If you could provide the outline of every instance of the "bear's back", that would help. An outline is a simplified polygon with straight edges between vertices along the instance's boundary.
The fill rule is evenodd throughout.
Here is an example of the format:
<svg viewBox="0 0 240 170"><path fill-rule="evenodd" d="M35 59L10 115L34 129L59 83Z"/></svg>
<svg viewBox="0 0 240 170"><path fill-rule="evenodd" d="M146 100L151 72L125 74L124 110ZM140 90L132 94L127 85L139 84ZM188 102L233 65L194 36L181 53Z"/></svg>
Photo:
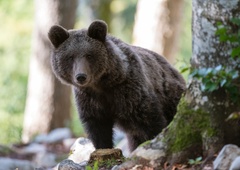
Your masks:
<svg viewBox="0 0 240 170"><path fill-rule="evenodd" d="M182 94L185 90L186 86L185 81L179 72L173 67L169 64L165 58L158 54L152 51L139 47L130 45L114 37L110 36L109 35L109 39L127 56L128 66L129 64L127 79L138 79L139 84L137 85L148 89L151 93L155 94L159 101L160 105L162 105L163 112L169 123L173 117L176 112L176 107L180 99Z"/></svg>

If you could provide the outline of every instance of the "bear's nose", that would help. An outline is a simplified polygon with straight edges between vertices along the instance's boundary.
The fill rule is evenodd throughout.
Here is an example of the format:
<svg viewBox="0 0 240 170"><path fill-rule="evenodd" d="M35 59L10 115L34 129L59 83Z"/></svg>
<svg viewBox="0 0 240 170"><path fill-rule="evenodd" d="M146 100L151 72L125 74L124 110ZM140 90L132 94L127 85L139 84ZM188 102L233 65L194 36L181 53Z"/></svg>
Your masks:
<svg viewBox="0 0 240 170"><path fill-rule="evenodd" d="M77 81L81 84L83 84L87 78L87 75L82 73L78 74L75 76L75 77Z"/></svg>

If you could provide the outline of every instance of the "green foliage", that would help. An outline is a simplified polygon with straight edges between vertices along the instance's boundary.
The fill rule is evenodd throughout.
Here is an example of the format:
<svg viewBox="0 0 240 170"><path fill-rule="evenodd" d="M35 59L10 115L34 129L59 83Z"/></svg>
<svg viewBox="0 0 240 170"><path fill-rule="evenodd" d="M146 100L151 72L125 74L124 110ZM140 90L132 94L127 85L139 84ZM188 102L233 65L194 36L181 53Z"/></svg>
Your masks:
<svg viewBox="0 0 240 170"><path fill-rule="evenodd" d="M227 68L226 66L218 65L217 67L209 68L192 69L194 70L192 71L191 72L190 77L196 78L200 80L202 82L201 85L201 90L204 92L212 92L221 88L224 88L230 95L231 99L235 102L238 100L239 96L238 91L239 87L238 82L239 84L239 71L235 69Z"/></svg>
<svg viewBox="0 0 240 170"><path fill-rule="evenodd" d="M99 161L95 161L93 164L93 167L92 165L92 164L91 164L87 166L86 165L86 170L98 170L99 168L103 168L103 169L107 168L108 169L114 166L114 165L118 165L119 163L123 162L123 161L125 158L120 159L120 160L112 158L113 159L109 159L102 161L103 160Z"/></svg>
<svg viewBox="0 0 240 170"><path fill-rule="evenodd" d="M202 157L198 157L195 159L190 159L188 160L188 164L192 165L196 165L201 164L202 160Z"/></svg>
<svg viewBox="0 0 240 170"><path fill-rule="evenodd" d="M1 131L0 136L0 144L4 144L15 143L19 142L19 141L21 138L22 128L22 124L23 118L22 114L18 114L10 115L12 114L2 113L1 111L0 116L1 116L0 123L0 127Z"/></svg>
<svg viewBox="0 0 240 170"><path fill-rule="evenodd" d="M20 140L22 128L23 113L25 104L28 71L29 59L30 53L33 11L33 1L29 0L25 0L11 1L0 0L0 15L1 25L0 30L1 34L0 39L0 104L0 118L1 116L0 128L2 133L0 135L0 143L16 142Z"/></svg>
<svg viewBox="0 0 240 170"><path fill-rule="evenodd" d="M229 67L221 65L219 65L215 67L193 68L187 65L182 67L181 70L182 73L186 72L190 72L189 77L190 78L195 78L201 81L201 90L204 92L212 92L222 88L228 93L230 97L233 102L237 102L240 98L239 92L240 86L240 72L239 74L240 68L239 64L240 58L240 20L239 18L235 18L230 21L229 25L226 26L221 23L217 23L218 28L216 31L216 35L220 37L219 38L220 42L225 43L230 43L233 48L231 50L231 56L232 60L236 63L234 66Z"/></svg>
<svg viewBox="0 0 240 170"><path fill-rule="evenodd" d="M98 170L99 169L98 162L99 161L95 161L93 167L89 166L86 166L86 170Z"/></svg>

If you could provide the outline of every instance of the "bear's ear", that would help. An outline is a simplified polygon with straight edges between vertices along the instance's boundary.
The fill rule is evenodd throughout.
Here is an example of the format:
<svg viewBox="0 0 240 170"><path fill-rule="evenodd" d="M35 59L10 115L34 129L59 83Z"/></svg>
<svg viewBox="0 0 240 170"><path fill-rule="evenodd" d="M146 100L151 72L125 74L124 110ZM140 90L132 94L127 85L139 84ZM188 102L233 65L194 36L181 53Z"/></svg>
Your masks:
<svg viewBox="0 0 240 170"><path fill-rule="evenodd" d="M107 31L107 25L104 21L98 20L93 22L91 22L93 23L89 26L87 34L88 34L88 36L94 39L96 39L102 42L104 42L106 37Z"/></svg>
<svg viewBox="0 0 240 170"><path fill-rule="evenodd" d="M54 46L56 48L58 48L60 44L62 44L67 38L68 40L69 34L69 32L64 28L58 25L55 25L51 27L49 31L48 36L51 42Z"/></svg>

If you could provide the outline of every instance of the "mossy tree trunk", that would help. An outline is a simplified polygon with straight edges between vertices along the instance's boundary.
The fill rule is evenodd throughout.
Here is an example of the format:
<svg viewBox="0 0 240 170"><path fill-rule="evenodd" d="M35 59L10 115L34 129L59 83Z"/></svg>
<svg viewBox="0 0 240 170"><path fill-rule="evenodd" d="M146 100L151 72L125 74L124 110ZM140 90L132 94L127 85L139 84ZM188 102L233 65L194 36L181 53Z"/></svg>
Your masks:
<svg viewBox="0 0 240 170"><path fill-rule="evenodd" d="M69 87L59 82L53 74L50 62L51 49L51 45L47 37L48 32L51 26L55 24L59 24L68 29L73 28L76 16L77 0L35 0L35 25L33 34L32 53L30 64L28 86L28 91L26 104L22 138L24 142L28 142L34 135L41 133L46 133L55 128L66 126L70 120L70 112L71 104L70 95L71 91Z"/></svg>
<svg viewBox="0 0 240 170"><path fill-rule="evenodd" d="M232 112L240 111L240 100L234 101L225 86L221 87L219 84L215 84L216 89L208 92L203 90L203 77L200 79L194 76L188 82L189 86L178 107L178 111L170 125L166 128L153 140L143 145L134 152L133 155L147 159L145 152L152 152L156 154L153 161L163 163L168 160L170 163L185 162L191 158L196 158L200 156L210 157L217 153L224 145L230 143L240 145L240 127L239 120L237 119L225 121ZM231 56L231 51L235 45L234 43L226 42L220 42L219 38L216 34L218 26L217 22L222 22L225 26L229 24L231 19L237 17L239 18L240 10L240 0L234 0L230 1L224 0L193 0L193 10L192 8L193 17L192 21L193 53L191 61L191 70L193 71L200 70L204 68L215 68L218 66L225 68L225 72L236 69L239 64L239 59L233 59ZM239 98L240 89L238 84L237 94ZM240 80L239 76L235 79L239 82Z"/></svg>
<svg viewBox="0 0 240 170"><path fill-rule="evenodd" d="M217 1L213 1L209 0L205 1L199 0L193 0L193 21L192 25L193 45L193 54L191 63L192 69L207 68L216 68L217 66L226 67L226 70L234 70L239 63L231 57L231 51L234 47L233 43L225 42L227 43L220 42L219 38L216 34L218 22L220 22L227 26L232 18L239 18L240 10L240 1L238 0L229 1L225 0ZM202 144L205 155L210 155L215 153L221 149L224 144L231 143L240 145L240 125L235 121L226 121L228 116L235 111L240 110L240 101L234 102L225 88L220 88L210 93L203 92L200 90L201 82L193 78L191 84L189 91L189 94L194 108L199 108L206 113L209 118L209 128L202 131Z"/></svg>
<svg viewBox="0 0 240 170"><path fill-rule="evenodd" d="M178 46L181 29L181 19L183 15L184 4L184 0L156 0L152 1L146 0L139 0L137 6L137 10L135 18L135 22L133 34L133 44L139 46L152 50L162 55L167 58L170 63L175 63L175 58L174 56L178 50Z"/></svg>
<svg viewBox="0 0 240 170"><path fill-rule="evenodd" d="M174 120L165 133L165 139L168 144L168 150L172 158L176 158L182 156L182 160L191 157L202 156L211 156L219 151L225 144L230 143L240 145L240 126L237 120L226 121L227 117L232 113L240 110L240 101L234 102L225 88L219 88L210 92L203 91L203 82L193 76L189 81L189 87L185 97L179 107L179 111ZM198 70L204 68L215 68L218 66L225 67L229 69L235 69L236 64L239 64L230 55L233 44L220 42L219 38L216 34L218 22L222 22L224 25L228 25L233 17L239 17L240 7L240 0L230 1L225 0L219 1L205 0L207 1L197 0L193 0L192 18L193 55L191 61L191 70Z"/></svg>

